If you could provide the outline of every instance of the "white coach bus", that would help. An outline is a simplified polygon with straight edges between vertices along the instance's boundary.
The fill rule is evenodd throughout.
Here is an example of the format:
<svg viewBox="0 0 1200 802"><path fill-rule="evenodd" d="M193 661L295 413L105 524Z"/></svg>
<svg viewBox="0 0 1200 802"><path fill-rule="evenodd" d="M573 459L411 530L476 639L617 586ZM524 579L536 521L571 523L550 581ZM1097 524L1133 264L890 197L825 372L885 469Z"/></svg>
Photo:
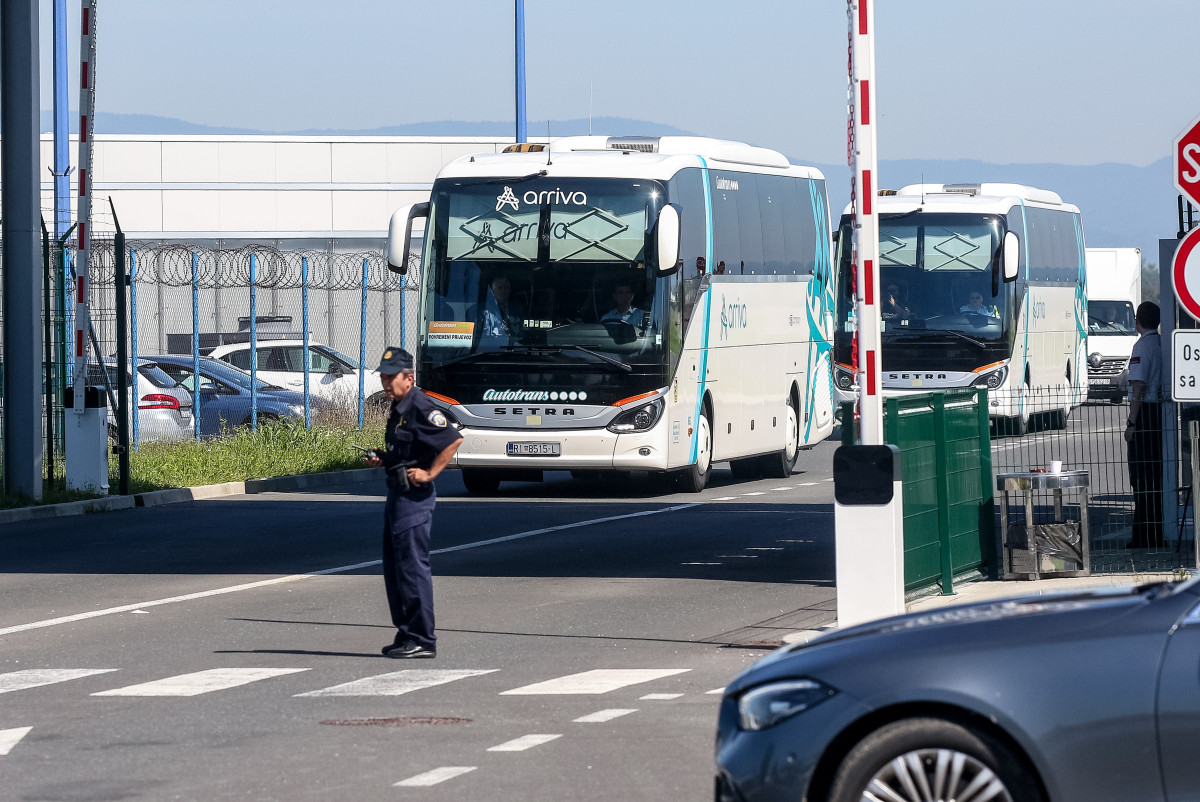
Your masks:
<svg viewBox="0 0 1200 802"><path fill-rule="evenodd" d="M465 437L454 462L471 492L493 492L503 479L539 479L543 470L673 473L683 488L697 493L707 484L713 461L730 460L738 475L789 475L801 449L828 436L833 427L831 362L834 305L828 204L823 175L816 169L791 165L780 153L739 143L692 137L628 138L589 136L510 146L503 153L463 157L442 168L428 202L398 209L389 229L388 257L392 270L405 271L413 219L426 218L420 263L418 382Z"/></svg>
<svg viewBox="0 0 1200 802"><path fill-rule="evenodd" d="M1045 414L1053 428L1064 428L1073 409L1087 399L1087 302L1084 236L1079 208L1063 202L1057 193L1014 184L912 184L896 192L882 191L877 198L880 232L879 260L883 386L885 395L975 386L988 388L991 417L1019 435L1026 433L1032 415ZM838 238L839 288L834 374L838 400L853 400L854 306L850 208L841 219Z"/></svg>

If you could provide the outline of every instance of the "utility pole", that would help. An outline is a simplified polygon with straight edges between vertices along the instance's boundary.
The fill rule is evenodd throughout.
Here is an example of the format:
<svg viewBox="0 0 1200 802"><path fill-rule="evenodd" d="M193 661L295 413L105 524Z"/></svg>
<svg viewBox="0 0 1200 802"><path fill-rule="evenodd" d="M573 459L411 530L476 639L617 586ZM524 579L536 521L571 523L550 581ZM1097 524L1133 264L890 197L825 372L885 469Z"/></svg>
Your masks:
<svg viewBox="0 0 1200 802"><path fill-rule="evenodd" d="M3 210L3 364L4 382L3 439L4 492L41 500L43 481L42 424L42 349L40 281L41 276L40 239L39 119L40 115L39 62L39 3L35 0L5 0L0 3L0 168L3 172L0 206Z"/></svg>
<svg viewBox="0 0 1200 802"><path fill-rule="evenodd" d="M524 11L524 0L515 0L515 76L516 108L515 112L516 124L515 139L517 143L527 142L525 58Z"/></svg>

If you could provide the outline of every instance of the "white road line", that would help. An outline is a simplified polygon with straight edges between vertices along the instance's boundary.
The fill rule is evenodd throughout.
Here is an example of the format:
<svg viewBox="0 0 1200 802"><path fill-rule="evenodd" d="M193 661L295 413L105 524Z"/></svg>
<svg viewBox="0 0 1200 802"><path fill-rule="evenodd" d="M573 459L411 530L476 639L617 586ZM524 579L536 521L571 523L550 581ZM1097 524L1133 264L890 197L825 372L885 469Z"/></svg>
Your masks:
<svg viewBox="0 0 1200 802"><path fill-rule="evenodd" d="M432 786L475 770L476 766L446 766L423 773L395 783L392 787L423 787Z"/></svg>
<svg viewBox="0 0 1200 802"><path fill-rule="evenodd" d="M785 487L780 487L772 488L772 491L776 492L783 491L787 491L793 489L789 486Z"/></svg>
<svg viewBox="0 0 1200 802"><path fill-rule="evenodd" d="M311 670L306 668L221 668L191 673L92 694L92 696L181 697L190 697L231 688L274 677Z"/></svg>
<svg viewBox="0 0 1200 802"><path fill-rule="evenodd" d="M601 723L609 721L622 716L637 712L637 709L605 709L581 717L573 720L574 723Z"/></svg>
<svg viewBox="0 0 1200 802"><path fill-rule="evenodd" d="M710 695L723 694L726 688L722 687L718 688L706 692L706 695Z"/></svg>
<svg viewBox="0 0 1200 802"><path fill-rule="evenodd" d="M680 565L703 565L707 566L720 565L723 563L717 562L685 562Z"/></svg>
<svg viewBox="0 0 1200 802"><path fill-rule="evenodd" d="M309 573L286 576L172 597L92 611L3 628L0 628L0 636L98 617L128 612L135 612L144 608L203 598L302 580L310 577L337 574L379 565L382 560L372 560L366 562L315 571ZM649 510L555 526L431 551L433 555L476 548L552 532L614 521L682 510L702 505L705 502L694 502L653 510Z"/></svg>
<svg viewBox="0 0 1200 802"><path fill-rule="evenodd" d="M621 688L687 672L691 669L598 669L565 676L505 691L500 695L590 695L606 693Z"/></svg>
<svg viewBox="0 0 1200 802"><path fill-rule="evenodd" d="M727 555L717 555L718 557L723 558L757 558L759 555L739 554L729 554Z"/></svg>
<svg viewBox="0 0 1200 802"><path fill-rule="evenodd" d="M489 748L487 751L492 752L515 752L524 751L535 746L541 745L562 737L561 734L529 734Z"/></svg>
<svg viewBox="0 0 1200 802"><path fill-rule="evenodd" d="M471 677L493 673L498 670L409 669L365 678L325 688L320 690L297 694L298 697L390 696L395 696Z"/></svg>
<svg viewBox="0 0 1200 802"><path fill-rule="evenodd" d="M651 693L638 698L641 700L671 700L682 697L685 694L679 693Z"/></svg>
<svg viewBox="0 0 1200 802"><path fill-rule="evenodd" d="M711 501L723 501L736 500L737 496L728 496L726 497L722 497L711 499Z"/></svg>
<svg viewBox="0 0 1200 802"><path fill-rule="evenodd" d="M813 482L807 482L799 484L799 487L808 487L815 486L819 483Z"/></svg>
<svg viewBox="0 0 1200 802"><path fill-rule="evenodd" d="M11 750L27 733L31 731L32 727L24 727L10 729L0 730L0 756L7 755Z"/></svg>
<svg viewBox="0 0 1200 802"><path fill-rule="evenodd" d="M761 491L757 491L753 492L750 492L742 494L744 496L758 496L765 495L765 492Z"/></svg>
<svg viewBox="0 0 1200 802"><path fill-rule="evenodd" d="M783 547L747 547L747 551L780 551L785 550Z"/></svg>
<svg viewBox="0 0 1200 802"><path fill-rule="evenodd" d="M12 692L40 686L47 685L89 676L117 671L119 669L30 669L0 674L0 693Z"/></svg>

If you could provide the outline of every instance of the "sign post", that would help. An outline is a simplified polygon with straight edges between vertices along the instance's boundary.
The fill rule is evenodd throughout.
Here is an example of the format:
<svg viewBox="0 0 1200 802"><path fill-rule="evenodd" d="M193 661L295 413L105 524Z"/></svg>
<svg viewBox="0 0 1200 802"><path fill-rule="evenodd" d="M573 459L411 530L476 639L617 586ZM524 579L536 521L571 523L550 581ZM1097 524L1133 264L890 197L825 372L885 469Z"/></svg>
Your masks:
<svg viewBox="0 0 1200 802"><path fill-rule="evenodd" d="M1175 294L1180 304L1193 318L1200 321L1200 252L1195 248L1200 242L1200 227L1185 235L1177 247L1172 264L1172 278ZM1173 178L1175 187L1196 206L1200 206L1200 116L1197 116L1176 138L1173 148Z"/></svg>

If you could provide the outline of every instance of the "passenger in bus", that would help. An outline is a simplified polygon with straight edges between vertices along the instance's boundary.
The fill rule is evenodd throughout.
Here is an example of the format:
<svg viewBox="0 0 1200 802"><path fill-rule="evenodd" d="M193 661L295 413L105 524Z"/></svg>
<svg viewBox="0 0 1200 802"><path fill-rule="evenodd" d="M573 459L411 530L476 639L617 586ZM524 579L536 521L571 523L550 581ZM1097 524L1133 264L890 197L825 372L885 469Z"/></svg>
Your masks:
<svg viewBox="0 0 1200 802"><path fill-rule="evenodd" d="M631 282L623 281L615 284L612 296L616 305L601 317L601 323L621 322L630 324L638 328L644 328L647 324L648 312L632 305L635 293Z"/></svg>
<svg viewBox="0 0 1200 802"><path fill-rule="evenodd" d="M906 316L910 314L910 310L904 303L897 284L893 283L888 285L885 293L881 310L881 314L885 317L893 317Z"/></svg>
<svg viewBox="0 0 1200 802"><path fill-rule="evenodd" d="M983 306L983 296L981 292L977 291L970 291L968 298L968 303L960 307L960 312L965 313L996 317L994 310Z"/></svg>
<svg viewBox="0 0 1200 802"><path fill-rule="evenodd" d="M521 332L525 311L519 302L512 297L511 278L502 274L497 274L491 280L482 320L483 336L516 336Z"/></svg>

